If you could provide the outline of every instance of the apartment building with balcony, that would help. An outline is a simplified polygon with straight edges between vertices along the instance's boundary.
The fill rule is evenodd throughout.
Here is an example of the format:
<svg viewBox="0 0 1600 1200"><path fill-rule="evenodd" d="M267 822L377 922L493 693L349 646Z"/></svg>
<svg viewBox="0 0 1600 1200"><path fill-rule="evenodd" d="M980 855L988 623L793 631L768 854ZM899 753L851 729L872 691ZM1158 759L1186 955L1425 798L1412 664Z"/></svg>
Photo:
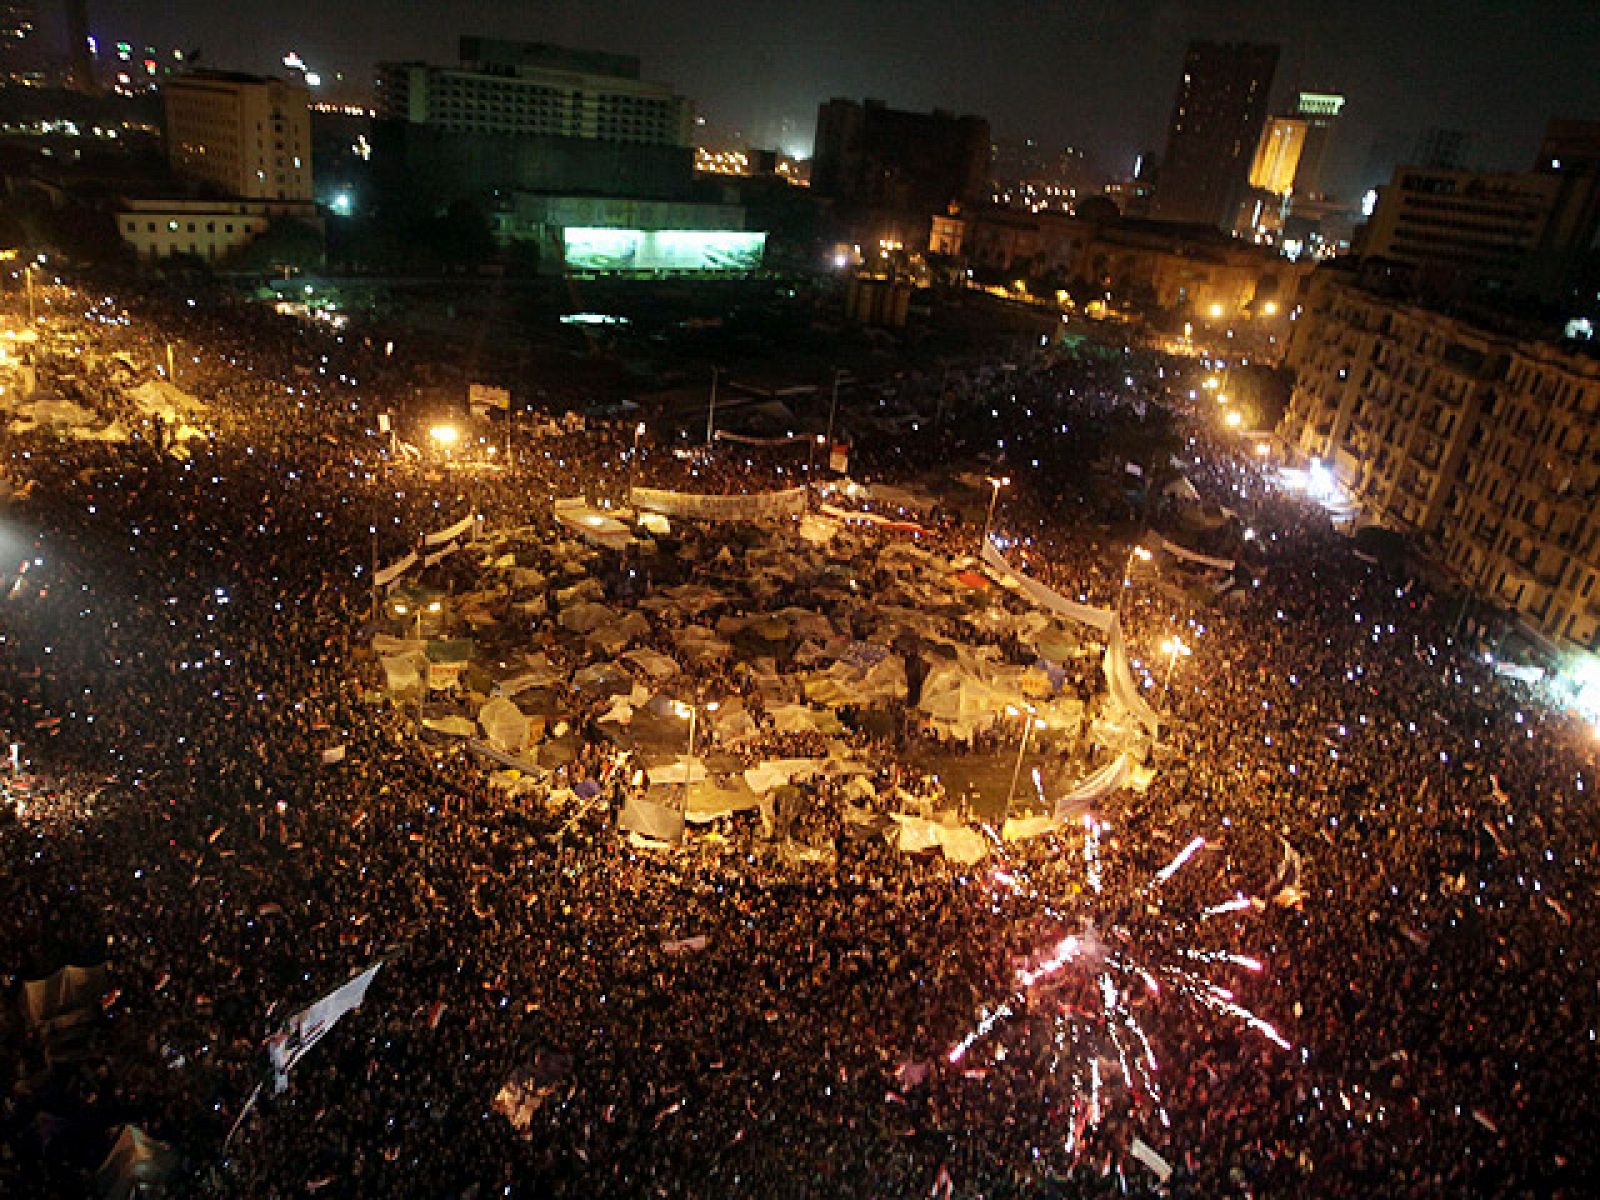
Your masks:
<svg viewBox="0 0 1600 1200"><path fill-rule="evenodd" d="M1521 342L1514 348L1492 404L1481 415L1481 447L1464 462L1451 507L1442 527L1441 552L1460 578L1497 603L1517 612L1528 626L1553 643L1600 649L1600 482L1600 359L1547 343Z"/></svg>
<svg viewBox="0 0 1600 1200"><path fill-rule="evenodd" d="M1348 274L1320 270L1306 290L1286 358L1297 379L1279 435L1294 457L1321 460L1360 504L1367 519L1414 536L1417 546L1484 598L1516 613L1526 627L1554 645L1600 650L1600 435L1600 359L1586 350L1529 333L1496 329L1367 290Z"/></svg>

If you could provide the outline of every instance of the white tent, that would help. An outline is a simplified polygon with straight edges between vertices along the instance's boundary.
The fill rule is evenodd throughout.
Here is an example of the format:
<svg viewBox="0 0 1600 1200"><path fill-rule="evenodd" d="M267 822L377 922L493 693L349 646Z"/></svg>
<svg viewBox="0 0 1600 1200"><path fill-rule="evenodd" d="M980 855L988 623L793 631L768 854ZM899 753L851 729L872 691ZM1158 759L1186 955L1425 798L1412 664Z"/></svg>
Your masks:
<svg viewBox="0 0 1600 1200"><path fill-rule="evenodd" d="M518 754L527 746L533 722L509 699L502 696L491 699L481 707L478 713L478 720L490 745L505 753Z"/></svg>

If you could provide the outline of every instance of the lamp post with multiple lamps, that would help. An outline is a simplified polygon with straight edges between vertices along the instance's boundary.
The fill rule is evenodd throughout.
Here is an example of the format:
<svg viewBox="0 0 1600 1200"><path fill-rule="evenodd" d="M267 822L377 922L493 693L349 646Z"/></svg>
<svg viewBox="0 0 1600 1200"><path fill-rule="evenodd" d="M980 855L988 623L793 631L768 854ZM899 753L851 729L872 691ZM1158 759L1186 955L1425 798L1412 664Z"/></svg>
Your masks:
<svg viewBox="0 0 1600 1200"><path fill-rule="evenodd" d="M698 713L703 707L706 712L716 712L720 706L714 701L701 704L672 701L672 708L675 715L688 721L688 735L684 779L684 811L687 811L693 769Z"/></svg>

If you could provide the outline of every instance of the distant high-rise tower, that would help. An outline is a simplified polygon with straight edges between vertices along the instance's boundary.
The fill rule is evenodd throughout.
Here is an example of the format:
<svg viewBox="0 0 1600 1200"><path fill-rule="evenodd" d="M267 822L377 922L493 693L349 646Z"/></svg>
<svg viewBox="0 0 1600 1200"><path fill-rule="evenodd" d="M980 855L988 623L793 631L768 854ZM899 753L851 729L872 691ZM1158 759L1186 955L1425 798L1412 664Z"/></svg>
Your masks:
<svg viewBox="0 0 1600 1200"><path fill-rule="evenodd" d="M68 84L74 89L85 92L94 92L99 89L89 44L90 36L86 0L64 0L67 52Z"/></svg>
<svg viewBox="0 0 1600 1200"><path fill-rule="evenodd" d="M39 82L40 63L38 49L37 7L33 0L0 0L0 83L26 84Z"/></svg>
<svg viewBox="0 0 1600 1200"><path fill-rule="evenodd" d="M1305 135L1293 181L1293 192L1299 198L1323 194L1323 174L1328 146L1345 101L1341 94L1300 91L1297 98L1295 117L1304 123Z"/></svg>
<svg viewBox="0 0 1600 1200"><path fill-rule="evenodd" d="M1279 54L1278 46L1241 43L1191 42L1188 48L1168 132L1167 144L1153 210L1158 219L1221 225L1231 222L1242 196L1268 107L1269 94Z"/></svg>

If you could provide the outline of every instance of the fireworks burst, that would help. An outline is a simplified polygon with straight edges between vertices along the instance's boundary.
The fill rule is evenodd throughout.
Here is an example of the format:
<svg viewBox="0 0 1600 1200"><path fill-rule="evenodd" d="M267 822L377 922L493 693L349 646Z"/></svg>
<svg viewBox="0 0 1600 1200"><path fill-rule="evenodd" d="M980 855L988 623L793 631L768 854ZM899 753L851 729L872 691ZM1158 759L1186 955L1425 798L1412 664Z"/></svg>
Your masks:
<svg viewBox="0 0 1600 1200"><path fill-rule="evenodd" d="M998 861L989 880L998 901L1003 897L1032 901L1059 929L1053 940L1016 969L1003 999L982 1009L975 1024L946 1053L948 1064L959 1065L977 1047L992 1041L994 1061L1030 1057L1065 1091L1067 1115L1062 1147L1070 1160L1086 1134L1099 1126L1115 1107L1124 1105L1131 1113L1151 1112L1165 1129L1171 1124L1161 1093L1158 1059L1140 1015L1149 1005L1182 1003L1199 1012L1218 1014L1288 1051L1292 1046L1273 1025L1239 1002L1233 991L1211 976L1232 969L1260 975L1266 966L1258 957L1228 949L1182 944L1210 919L1260 906L1240 893L1202 909L1193 921L1175 919L1167 927L1166 945L1156 950L1145 946L1104 905L1103 838L1110 826L1091 815L1082 817L1083 880L1088 900L1087 911L1064 912L1033 881L1025 868L1009 860L1000 838L988 828ZM1205 848L1205 838L1196 836L1140 889L1141 899L1149 900ZM1095 924L1098 916L1107 922L1104 934ZM1060 937L1062 926L1074 931Z"/></svg>

